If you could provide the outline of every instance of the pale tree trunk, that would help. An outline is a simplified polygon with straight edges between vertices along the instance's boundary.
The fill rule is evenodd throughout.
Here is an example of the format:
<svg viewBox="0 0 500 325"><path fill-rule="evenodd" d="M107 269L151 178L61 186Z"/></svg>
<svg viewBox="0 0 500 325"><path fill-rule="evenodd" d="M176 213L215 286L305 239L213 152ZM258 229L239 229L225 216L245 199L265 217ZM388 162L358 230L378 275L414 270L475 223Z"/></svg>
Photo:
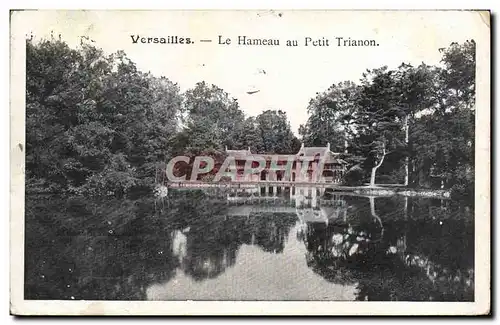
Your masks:
<svg viewBox="0 0 500 325"><path fill-rule="evenodd" d="M385 144L382 150L383 150L382 156L380 160L377 165L376 165L372 168L370 182L370 187L374 187L375 186L375 182L376 172L377 170L382 164L386 155Z"/></svg>
<svg viewBox="0 0 500 325"><path fill-rule="evenodd" d="M372 216L379 224L381 228L381 239L384 235L384 230L385 230L381 219L380 218L377 214L375 208L375 198L374 196L370 196L369 198L370 206L370 211Z"/></svg>
<svg viewBox="0 0 500 325"><path fill-rule="evenodd" d="M405 230L403 238L403 252L406 252L407 248L407 223L405 226ZM405 197L405 220L408 220L408 197Z"/></svg>
<svg viewBox="0 0 500 325"><path fill-rule="evenodd" d="M407 186L408 186L409 180L409 158L408 153L405 158L405 174L404 185ZM408 119L408 115L406 115L404 119L405 137L405 143L408 148L409 138L409 130Z"/></svg>
<svg viewBox="0 0 500 325"><path fill-rule="evenodd" d="M346 154L348 153L348 149L347 134L347 130L346 128L345 133L344 138L345 136L344 143L344 153Z"/></svg>
<svg viewBox="0 0 500 325"><path fill-rule="evenodd" d="M404 207L404 215L406 221L408 218L408 198L409 197L405 196Z"/></svg>
<svg viewBox="0 0 500 325"><path fill-rule="evenodd" d="M371 196L369 197L370 207L370 211L373 218L378 219L379 219L378 215L376 214L375 207L375 197Z"/></svg>
<svg viewBox="0 0 500 325"><path fill-rule="evenodd" d="M402 251L405 252L406 252L407 246L407 224L405 224L405 228L403 237L401 241L402 245ZM408 219L408 198L409 197L405 196L404 213L404 217L407 222Z"/></svg>

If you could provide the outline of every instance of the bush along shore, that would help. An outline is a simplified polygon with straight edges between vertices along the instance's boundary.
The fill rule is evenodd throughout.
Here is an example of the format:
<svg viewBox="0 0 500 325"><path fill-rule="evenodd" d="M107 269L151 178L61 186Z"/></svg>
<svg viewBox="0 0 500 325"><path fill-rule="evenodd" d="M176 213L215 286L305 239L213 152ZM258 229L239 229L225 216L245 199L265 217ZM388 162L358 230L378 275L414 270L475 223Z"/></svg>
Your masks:
<svg viewBox="0 0 500 325"><path fill-rule="evenodd" d="M353 192L357 194L365 195L378 196L388 196L399 195L409 197L437 198L446 199L451 198L451 192L448 190L419 189L412 189L399 187L397 188L388 188L380 187L376 188L370 187L364 188L356 188Z"/></svg>

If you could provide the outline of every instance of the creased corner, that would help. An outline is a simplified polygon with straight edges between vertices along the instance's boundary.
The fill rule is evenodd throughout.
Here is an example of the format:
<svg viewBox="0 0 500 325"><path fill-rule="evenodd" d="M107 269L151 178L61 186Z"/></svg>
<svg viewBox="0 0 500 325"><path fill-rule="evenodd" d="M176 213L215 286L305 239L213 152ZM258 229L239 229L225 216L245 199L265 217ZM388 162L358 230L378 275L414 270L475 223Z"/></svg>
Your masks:
<svg viewBox="0 0 500 325"><path fill-rule="evenodd" d="M479 15L484 24L486 25L489 30L490 28L490 20L491 14L489 10L484 10L482 11L477 11L477 12Z"/></svg>

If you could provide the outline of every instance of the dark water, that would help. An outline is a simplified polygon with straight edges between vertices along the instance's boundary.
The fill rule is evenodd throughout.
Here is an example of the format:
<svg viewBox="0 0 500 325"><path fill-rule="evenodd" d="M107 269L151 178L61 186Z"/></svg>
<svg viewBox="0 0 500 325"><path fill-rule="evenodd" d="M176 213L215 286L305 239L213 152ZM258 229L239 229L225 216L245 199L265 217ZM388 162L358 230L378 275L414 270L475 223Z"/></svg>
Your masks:
<svg viewBox="0 0 500 325"><path fill-rule="evenodd" d="M152 199L91 201L82 198L26 197L25 299L154 300L333 300L473 301L474 294L474 223L472 210L455 202L428 199L378 198L343 196L290 200L279 198L269 202L239 202L210 198L201 192L178 192L162 203Z"/></svg>

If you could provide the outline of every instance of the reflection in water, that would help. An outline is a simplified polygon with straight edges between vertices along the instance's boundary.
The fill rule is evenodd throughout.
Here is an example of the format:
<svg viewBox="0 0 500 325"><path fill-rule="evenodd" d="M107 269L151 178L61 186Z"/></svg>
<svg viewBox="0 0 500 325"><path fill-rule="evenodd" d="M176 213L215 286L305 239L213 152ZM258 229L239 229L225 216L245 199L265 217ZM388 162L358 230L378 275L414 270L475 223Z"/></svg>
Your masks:
<svg viewBox="0 0 500 325"><path fill-rule="evenodd" d="M332 282L339 283L357 283L358 292L357 300L473 300L473 234L471 224L463 225L464 220L442 219L436 220L436 216L432 215L432 221L423 222L417 219L408 219L408 211L404 210L396 216L404 220L389 219L383 223L375 211L375 198L369 198L369 208L358 205L350 212L350 216L356 216L357 222L325 225L309 224L304 242L308 248L307 262L317 273ZM373 219L358 217L368 208ZM417 234L408 233L408 229L422 230ZM427 234L424 229L434 228ZM457 251L457 247L463 247L464 251ZM460 245L458 237L464 240ZM384 231L387 226L387 230L384 238ZM408 242L413 243L409 248Z"/></svg>
<svg viewBox="0 0 500 325"><path fill-rule="evenodd" d="M151 200L91 202L81 199L58 200L48 197L26 200L26 299L146 299L169 300L195 299L321 300L473 300L474 274L474 233L472 211L454 202L424 199L382 198L331 195L315 189L298 189L288 198L258 198L227 201L207 197L201 192L178 192L160 211Z"/></svg>

